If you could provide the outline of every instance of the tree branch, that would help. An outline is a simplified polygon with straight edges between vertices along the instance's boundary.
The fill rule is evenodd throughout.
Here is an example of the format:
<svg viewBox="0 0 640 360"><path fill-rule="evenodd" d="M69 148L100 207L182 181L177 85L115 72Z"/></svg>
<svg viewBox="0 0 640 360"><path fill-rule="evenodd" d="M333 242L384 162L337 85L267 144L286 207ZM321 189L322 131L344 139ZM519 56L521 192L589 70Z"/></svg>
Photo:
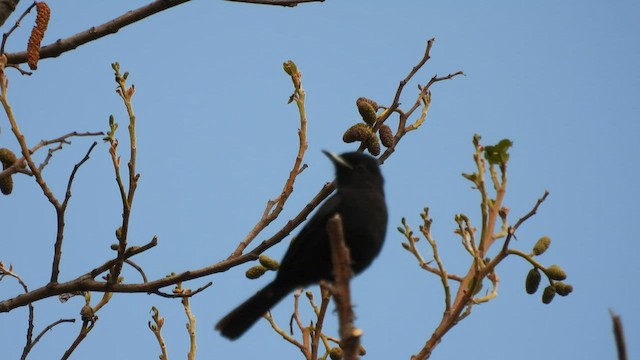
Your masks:
<svg viewBox="0 0 640 360"><path fill-rule="evenodd" d="M57 57L64 53L75 49L90 42L106 36L117 33L120 29L153 15L173 7L191 1L189 0L156 0L135 10L131 10L118 17L100 25L92 27L86 30L63 39L59 39L53 43L40 48L40 59ZM291 7L295 6L300 3L313 2L321 2L325 0L228 0L228 1L249 3L254 4L277 5ZM9 64L14 65L27 62L27 51L6 54Z"/></svg>
<svg viewBox="0 0 640 360"><path fill-rule="evenodd" d="M332 291L334 300L338 311L340 335L341 340L340 345L343 351L343 359L348 360L354 360L358 359L358 350L360 343L361 330L356 328L354 324L355 317L351 303L349 282L352 275L350 252L345 243L341 216L338 213L327 222L327 229L330 243L334 274L334 285Z"/></svg>
<svg viewBox="0 0 640 360"><path fill-rule="evenodd" d="M294 7L298 5L298 4L314 2L324 2L324 0L227 0L225 1L253 4L282 6L287 7Z"/></svg>

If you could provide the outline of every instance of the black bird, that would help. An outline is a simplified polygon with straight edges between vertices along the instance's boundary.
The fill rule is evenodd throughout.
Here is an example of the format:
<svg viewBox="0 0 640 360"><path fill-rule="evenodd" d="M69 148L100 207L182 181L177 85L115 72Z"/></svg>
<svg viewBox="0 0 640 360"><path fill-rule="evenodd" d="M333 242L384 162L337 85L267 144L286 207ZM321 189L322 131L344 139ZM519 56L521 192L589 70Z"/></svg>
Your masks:
<svg viewBox="0 0 640 360"><path fill-rule="evenodd" d="M215 328L224 336L230 339L237 339L255 323L259 318L293 290L326 280L333 280L333 274L330 247L326 226L329 219L339 212L342 218L345 242L350 250L353 274L358 274L368 267L381 250L385 237L387 226L387 209L384 196L382 176L376 158L357 152L344 153L340 156L324 151L335 165L337 192L321 206L291 243L281 262L280 267L274 280L219 321Z"/></svg>

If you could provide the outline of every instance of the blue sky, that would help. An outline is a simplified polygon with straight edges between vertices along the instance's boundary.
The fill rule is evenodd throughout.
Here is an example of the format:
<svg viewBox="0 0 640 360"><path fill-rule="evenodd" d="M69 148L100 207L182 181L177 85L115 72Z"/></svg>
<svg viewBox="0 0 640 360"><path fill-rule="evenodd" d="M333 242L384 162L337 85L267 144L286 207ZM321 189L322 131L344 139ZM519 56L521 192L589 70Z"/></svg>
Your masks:
<svg viewBox="0 0 640 360"><path fill-rule="evenodd" d="M523 225L513 246L528 251L539 236L549 235L554 241L541 260L546 265L558 263L567 271L575 292L548 305L523 291L528 265L509 257L498 270L501 279L498 299L473 308L473 313L445 336L432 358L459 358L472 355L480 359L615 358L615 350L608 310L621 314L631 355L640 354L640 325L636 229L640 192L636 183L640 132L638 16L640 5L633 1L499 2L490 5L459 2L405 1L327 1L291 9L212 1L192 1L126 28L113 35L41 63L35 75L26 78L9 69L9 98L29 145L73 131L106 131L109 113L122 125L119 134L124 145L126 114L116 93L110 64L118 60L137 89L133 104L138 118L138 167L141 177L132 217L131 244L144 244L157 234L160 245L136 259L151 278L205 266L226 258L260 217L267 200L277 195L293 161L297 145L298 109L285 103L292 91L290 80L281 69L282 62L292 58L301 69L307 96L309 150L305 161L310 167L298 177L294 192L280 218L257 239L267 239L300 210L333 175L333 168L319 150L348 151L355 147L341 142L342 132L359 119L354 100L363 95L388 106L400 81L422 56L427 39L436 37L430 61L407 88L402 103L413 103L417 82L463 69L467 76L434 85L429 117L421 129L406 136L383 167L390 213L389 232L383 252L371 268L353 281L353 296L368 358L407 358L419 350L441 318L443 298L439 279L420 270L412 256L402 249L396 228L403 216L417 229L420 209L429 205L444 262L450 272L466 273L470 259L453 233L453 214L465 213L478 225L478 195L459 174L473 170L471 138L477 132L488 145L505 138L513 139L506 204L511 210L511 223L527 212L546 188L551 194L537 215ZM78 174L68 212L60 280L75 278L113 255L109 248L122 213L106 144L100 143ZM75 352L73 359L154 358L160 352L147 325L154 304L165 318L164 332L171 358L182 358L189 348L180 301L141 295L116 295L100 313L96 327ZM199 358L300 358L299 351L285 342L263 322L233 343L213 331L214 322L268 281L244 279L247 264L220 275L187 284L194 289L211 280L215 285L191 300L197 322ZM4 229L0 249L0 261L11 264L33 290L49 281L56 216L32 178L17 177L13 194L0 200ZM84 30L146 3L89 2L52 4L52 18L44 43ZM80 137L57 153L43 174L58 197L62 197L69 173L93 141ZM7 359L19 358L25 340L26 308L0 315L3 330L0 345ZM59 358L75 337L79 324L60 324L33 349L32 359ZM59 318L77 317L83 300L75 298L63 304L52 298L36 304L36 332ZM6 45L9 51L23 50L33 14ZM5 117L1 119L0 146L18 150ZM21 292L16 283L6 278L0 285L2 300ZM273 310L284 327L291 307L290 297ZM287 240L267 252L279 259L286 247ZM139 274L126 270L127 281L139 281ZM325 328L334 329L337 318L330 315Z"/></svg>

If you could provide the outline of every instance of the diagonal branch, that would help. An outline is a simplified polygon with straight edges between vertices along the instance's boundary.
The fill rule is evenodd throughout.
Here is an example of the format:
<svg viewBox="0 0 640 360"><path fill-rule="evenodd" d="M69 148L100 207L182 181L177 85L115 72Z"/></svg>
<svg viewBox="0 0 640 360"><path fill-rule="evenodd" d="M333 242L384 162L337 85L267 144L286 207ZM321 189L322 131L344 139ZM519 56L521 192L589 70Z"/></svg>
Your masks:
<svg viewBox="0 0 640 360"><path fill-rule="evenodd" d="M54 246L54 255L51 276L50 282L54 283L58 281L59 269L62 253L62 243L64 238L65 214L71 195L71 189L76 173L82 164L89 160L90 154L97 144L98 143L94 141L85 155L82 160L75 165L70 175L67 186L65 197L62 203L56 206L57 224L57 231L56 240Z"/></svg>
<svg viewBox="0 0 640 360"><path fill-rule="evenodd" d="M117 33L120 29L163 11L173 7L191 1L189 0L156 0L135 10L131 10L116 18L97 26L92 27L86 30L63 39L59 39L52 43L40 48L40 59L57 57L64 53L75 49L83 45L106 36ZM299 3L323 1L324 0L282 0L278 1L262 0L231 0L229 1L259 4L289 6L295 6ZM27 62L27 51L6 54L9 64L14 65Z"/></svg>

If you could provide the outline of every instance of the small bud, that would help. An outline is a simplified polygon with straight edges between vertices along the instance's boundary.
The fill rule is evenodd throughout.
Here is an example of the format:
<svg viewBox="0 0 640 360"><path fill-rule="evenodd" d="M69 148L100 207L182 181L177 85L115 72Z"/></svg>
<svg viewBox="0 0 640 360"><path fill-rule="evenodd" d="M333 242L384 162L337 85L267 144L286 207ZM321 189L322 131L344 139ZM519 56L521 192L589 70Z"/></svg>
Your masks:
<svg viewBox="0 0 640 360"><path fill-rule="evenodd" d="M545 304L549 304L553 299L556 293L556 291L554 287L552 286L548 286L544 289L542 297L542 302Z"/></svg>
<svg viewBox="0 0 640 360"><path fill-rule="evenodd" d="M115 243L114 243L110 245L110 249L116 251L119 249L119 244Z"/></svg>
<svg viewBox="0 0 640 360"><path fill-rule="evenodd" d="M529 272L526 278L525 286L527 294L534 294L537 290L539 286L541 279L541 275L538 269L534 267Z"/></svg>
<svg viewBox="0 0 640 360"><path fill-rule="evenodd" d="M343 350L339 347L334 347L330 349L329 354L330 359L334 360L338 360L342 359L343 355Z"/></svg>
<svg viewBox="0 0 640 360"><path fill-rule="evenodd" d="M411 247L408 243L404 242L401 243L401 244L404 249L410 251L411 251Z"/></svg>
<svg viewBox="0 0 640 360"><path fill-rule="evenodd" d="M534 246L532 251L535 256L538 256L542 254L549 248L551 241L550 237L546 236L544 236L539 239Z"/></svg>
<svg viewBox="0 0 640 360"><path fill-rule="evenodd" d="M387 148L393 147L394 145L394 139L393 134L390 127L386 124L382 124L379 130L379 133L380 139L383 145Z"/></svg>
<svg viewBox="0 0 640 360"><path fill-rule="evenodd" d="M274 271L278 270L279 266L280 266L279 262L271 258L266 255L262 254L263 255L260 255L258 261L259 259L260 264L266 268L266 269Z"/></svg>
<svg viewBox="0 0 640 360"><path fill-rule="evenodd" d="M297 66L296 65L293 61L289 60L288 61L283 63L283 68L286 73L291 76L292 75L298 72Z"/></svg>
<svg viewBox="0 0 640 360"><path fill-rule="evenodd" d="M118 227L115 231L115 235L118 240L122 240L122 227Z"/></svg>
<svg viewBox="0 0 640 360"><path fill-rule="evenodd" d="M573 286L567 283L561 282L555 282L554 285L555 290L558 295L562 296L566 296L570 294L573 290Z"/></svg>
<svg viewBox="0 0 640 360"><path fill-rule="evenodd" d="M256 279L262 276L267 270L267 268L261 265L257 265L250 268L246 271L245 276L250 279Z"/></svg>
<svg viewBox="0 0 640 360"><path fill-rule="evenodd" d="M83 306L80 312L81 317L82 321L89 321L93 320L94 316L94 312L92 308L89 304L87 304Z"/></svg>
<svg viewBox="0 0 640 360"><path fill-rule="evenodd" d="M377 104L371 100L363 97L357 99L356 104L359 112L362 117L364 122L370 125L374 124L377 118L376 111L377 113Z"/></svg>
<svg viewBox="0 0 640 360"><path fill-rule="evenodd" d="M556 280L560 281L566 279L567 276L565 272L560 266L556 265L552 265L546 269L546 273L552 280Z"/></svg>

